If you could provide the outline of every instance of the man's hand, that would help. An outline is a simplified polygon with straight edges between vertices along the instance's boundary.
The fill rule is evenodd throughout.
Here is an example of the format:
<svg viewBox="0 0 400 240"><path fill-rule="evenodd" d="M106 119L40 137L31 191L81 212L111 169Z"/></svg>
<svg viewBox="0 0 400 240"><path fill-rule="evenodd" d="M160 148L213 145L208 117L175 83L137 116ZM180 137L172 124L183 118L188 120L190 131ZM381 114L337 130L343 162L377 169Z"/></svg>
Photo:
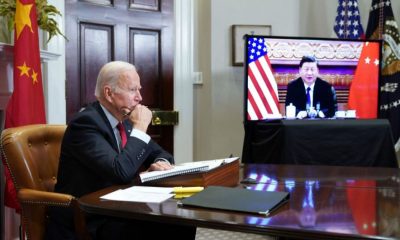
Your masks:
<svg viewBox="0 0 400 240"><path fill-rule="evenodd" d="M312 107L312 109L311 107L308 113L308 117L311 118L315 118L317 115L318 114L316 110Z"/></svg>
<svg viewBox="0 0 400 240"><path fill-rule="evenodd" d="M305 111L299 111L298 115L297 113L297 118L302 119L306 117L307 117L307 112Z"/></svg>
<svg viewBox="0 0 400 240"><path fill-rule="evenodd" d="M156 162L150 165L150 166L147 170L147 172L154 171L160 171L172 169L174 167L167 161L159 161L157 162Z"/></svg>
<svg viewBox="0 0 400 240"><path fill-rule="evenodd" d="M132 123L134 128L140 130L144 132L146 132L149 125L152 119L152 113L147 107L140 104L138 104L130 114L129 117L129 119Z"/></svg>

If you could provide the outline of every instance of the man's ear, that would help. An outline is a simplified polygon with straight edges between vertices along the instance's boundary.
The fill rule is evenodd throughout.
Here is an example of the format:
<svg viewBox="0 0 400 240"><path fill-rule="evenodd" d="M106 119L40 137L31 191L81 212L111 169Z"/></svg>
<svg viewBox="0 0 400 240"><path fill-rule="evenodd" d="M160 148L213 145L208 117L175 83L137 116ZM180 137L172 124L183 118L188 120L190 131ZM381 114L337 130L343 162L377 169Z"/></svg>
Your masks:
<svg viewBox="0 0 400 240"><path fill-rule="evenodd" d="M111 97L113 93L111 87L109 86L105 86L103 89L104 96L107 101L112 102L112 98Z"/></svg>

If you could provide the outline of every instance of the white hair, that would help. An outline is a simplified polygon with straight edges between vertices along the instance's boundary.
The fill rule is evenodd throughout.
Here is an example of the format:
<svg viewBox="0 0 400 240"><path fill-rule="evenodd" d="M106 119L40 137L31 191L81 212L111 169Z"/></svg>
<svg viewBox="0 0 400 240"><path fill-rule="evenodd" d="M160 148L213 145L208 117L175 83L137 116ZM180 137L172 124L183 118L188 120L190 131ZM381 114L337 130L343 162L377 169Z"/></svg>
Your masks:
<svg viewBox="0 0 400 240"><path fill-rule="evenodd" d="M111 61L113 62L106 63L101 69L98 75L95 90L95 95L98 99L99 98L103 95L103 89L105 85L110 85L113 91L116 89L119 79L121 74L127 71L136 71L136 70L135 66L127 62L119 61Z"/></svg>

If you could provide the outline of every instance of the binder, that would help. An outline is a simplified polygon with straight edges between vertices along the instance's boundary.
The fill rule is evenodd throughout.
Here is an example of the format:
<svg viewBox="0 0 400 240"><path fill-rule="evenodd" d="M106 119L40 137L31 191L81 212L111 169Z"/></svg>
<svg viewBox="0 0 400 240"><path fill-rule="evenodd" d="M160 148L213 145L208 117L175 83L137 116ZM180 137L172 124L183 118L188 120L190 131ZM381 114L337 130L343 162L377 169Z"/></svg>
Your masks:
<svg viewBox="0 0 400 240"><path fill-rule="evenodd" d="M216 186L224 186L231 187L239 185L239 158L235 158L235 160L228 163L222 164L217 167L204 171L189 173L173 176L168 177L151 181L144 182L143 185L155 186L170 187L174 187L181 186L185 187L194 186L200 186L205 187L213 185Z"/></svg>
<svg viewBox="0 0 400 240"><path fill-rule="evenodd" d="M241 188L234 188L215 186L210 186L204 190L180 201L178 205L182 207L188 206L193 207L199 207L223 210L251 213L256 214L269 215L270 213L289 200L289 192L278 192L260 191Z"/></svg>

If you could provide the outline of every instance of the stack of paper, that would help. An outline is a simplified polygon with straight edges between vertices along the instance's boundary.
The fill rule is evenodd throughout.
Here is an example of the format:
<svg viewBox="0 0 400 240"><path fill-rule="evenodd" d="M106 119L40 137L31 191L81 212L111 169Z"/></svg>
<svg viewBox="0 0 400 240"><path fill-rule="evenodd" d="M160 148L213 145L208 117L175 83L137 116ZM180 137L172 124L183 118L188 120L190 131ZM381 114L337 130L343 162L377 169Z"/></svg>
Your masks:
<svg viewBox="0 0 400 240"><path fill-rule="evenodd" d="M100 197L101 199L119 201L145 202L150 203L160 203L170 198L175 195L172 194L173 188L161 187L152 187L135 186L125 189L121 189L110 193Z"/></svg>
<svg viewBox="0 0 400 240"><path fill-rule="evenodd" d="M100 197L101 199L117 201L145 202L148 203L159 203L164 201L174 196L177 198L182 198L190 196L194 194L203 190L203 187L156 187L138 186L134 186L126 189L120 189Z"/></svg>

